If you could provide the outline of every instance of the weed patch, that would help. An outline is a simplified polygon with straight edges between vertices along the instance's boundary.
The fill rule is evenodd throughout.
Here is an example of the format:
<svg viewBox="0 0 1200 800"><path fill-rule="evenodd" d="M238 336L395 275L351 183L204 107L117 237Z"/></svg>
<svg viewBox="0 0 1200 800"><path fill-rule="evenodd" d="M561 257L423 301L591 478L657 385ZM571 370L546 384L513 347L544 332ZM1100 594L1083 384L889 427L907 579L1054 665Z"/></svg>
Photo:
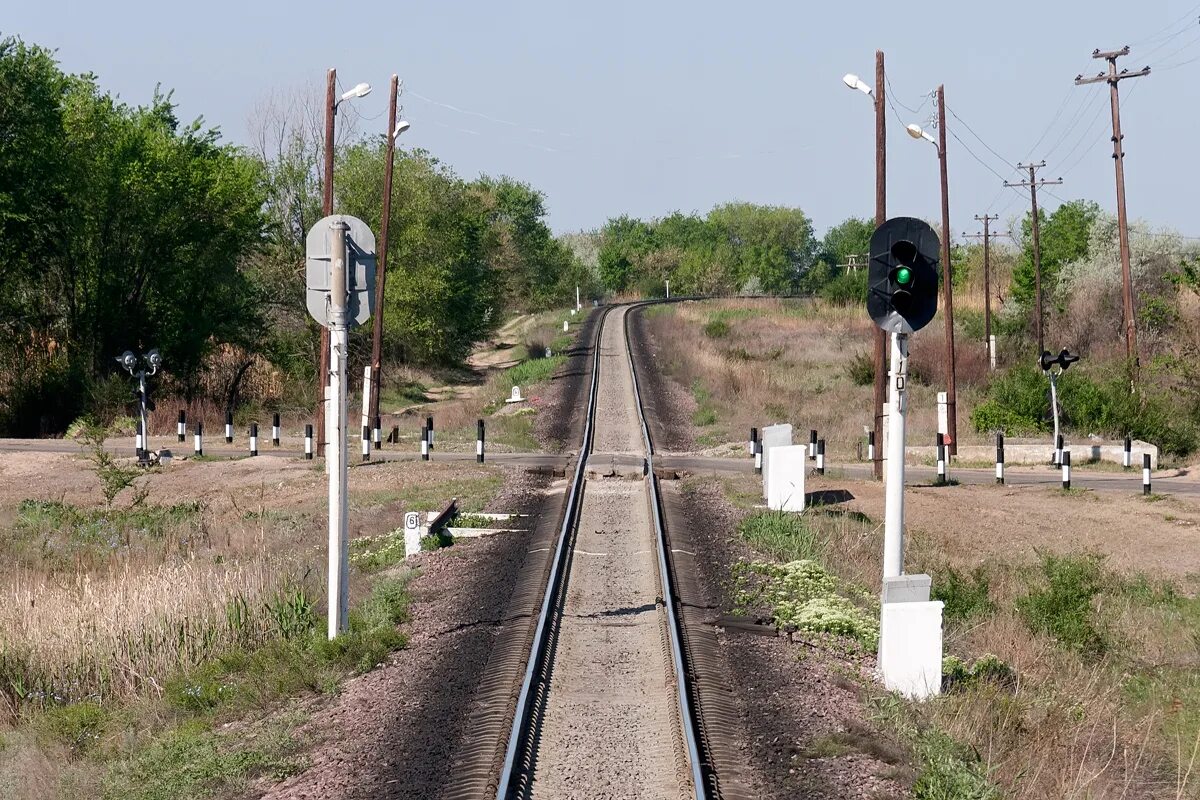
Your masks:
<svg viewBox="0 0 1200 800"><path fill-rule="evenodd" d="M1107 650L1107 642L1097 627L1093 607L1093 600L1102 590L1101 558L1094 556L1065 556L1043 555L1040 567L1043 584L1016 600L1016 608L1030 630L1050 635L1064 646L1089 659L1096 659Z"/></svg>

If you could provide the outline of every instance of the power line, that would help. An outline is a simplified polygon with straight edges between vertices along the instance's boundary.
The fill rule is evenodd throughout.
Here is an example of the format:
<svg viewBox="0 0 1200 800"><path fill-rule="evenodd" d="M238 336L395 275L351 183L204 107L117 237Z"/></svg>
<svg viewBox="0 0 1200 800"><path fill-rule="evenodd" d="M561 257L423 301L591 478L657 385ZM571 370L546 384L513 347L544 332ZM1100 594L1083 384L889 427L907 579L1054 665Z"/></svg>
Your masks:
<svg viewBox="0 0 1200 800"><path fill-rule="evenodd" d="M1071 135L1085 116L1089 108L1086 96L1078 108L1072 120L1065 129L1053 146L1045 153L1045 157L1052 157L1054 154ZM1100 97L1099 93L1094 93L1093 97ZM1102 104L1096 103L1101 108L1103 108Z"/></svg>
<svg viewBox="0 0 1200 800"><path fill-rule="evenodd" d="M1069 87L1054 116L1025 157L1027 160L1047 136L1063 113L1079 94L1072 91L1073 87Z"/></svg>
<svg viewBox="0 0 1200 800"><path fill-rule="evenodd" d="M1149 43L1158 39L1180 23L1194 16L1200 9L1200 3L1191 8L1182 16L1144 39L1133 42L1133 46L1139 46Z"/></svg>
<svg viewBox="0 0 1200 800"><path fill-rule="evenodd" d="M959 122L989 151L1003 163L1007 165L1011 165L1011 161L1000 154L978 135L965 120L962 119L951 107L947 106L947 109L950 113Z"/></svg>

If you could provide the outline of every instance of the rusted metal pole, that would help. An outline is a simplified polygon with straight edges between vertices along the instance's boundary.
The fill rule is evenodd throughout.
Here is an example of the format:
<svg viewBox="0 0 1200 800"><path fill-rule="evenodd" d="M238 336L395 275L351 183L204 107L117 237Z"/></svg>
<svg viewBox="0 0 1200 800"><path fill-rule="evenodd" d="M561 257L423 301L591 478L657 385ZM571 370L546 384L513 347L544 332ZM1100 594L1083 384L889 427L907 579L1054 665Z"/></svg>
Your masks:
<svg viewBox="0 0 1200 800"><path fill-rule="evenodd" d="M391 77L384 172L384 189L375 281L375 305L373 311L373 332L372 337L370 419L379 418L380 391L382 383L381 372L381 356L384 298L393 176L398 87L398 76L394 73Z"/></svg>
<svg viewBox="0 0 1200 800"><path fill-rule="evenodd" d="M333 211L334 118L336 113L336 69L332 68L328 71L325 110L324 161L323 180L323 199L322 210L323 216L330 216ZM330 346L329 329L322 325L320 335L317 381L316 439L317 455L323 456L325 445L325 390L329 383L329 350Z"/></svg>
<svg viewBox="0 0 1200 800"><path fill-rule="evenodd" d="M886 144L885 67L883 51L877 49L875 69L875 136L876 142L875 221L876 227L886 222ZM876 329L874 361L875 366L874 395L874 437L876 442L883 443L883 423L887 384L887 362L889 351L887 334L881 329ZM873 465L875 479L883 479L883 455L886 448L881 446L876 448Z"/></svg>
<svg viewBox="0 0 1200 800"><path fill-rule="evenodd" d="M954 336L952 280L953 273L950 255L950 241L951 235L949 211L946 139L946 121L944 97L944 86L939 85L937 92L937 101L939 120L939 142L938 146L941 190L942 236L942 258L946 353L947 404L949 452L952 456L957 454L956 375Z"/></svg>

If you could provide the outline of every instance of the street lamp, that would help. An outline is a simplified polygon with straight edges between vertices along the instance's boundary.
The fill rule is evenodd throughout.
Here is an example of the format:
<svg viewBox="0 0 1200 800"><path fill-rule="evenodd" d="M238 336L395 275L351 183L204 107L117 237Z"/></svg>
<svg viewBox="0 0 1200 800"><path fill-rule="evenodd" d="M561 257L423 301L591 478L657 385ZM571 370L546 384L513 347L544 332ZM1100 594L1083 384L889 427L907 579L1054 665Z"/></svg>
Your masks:
<svg viewBox="0 0 1200 800"><path fill-rule="evenodd" d="M873 100L875 114L875 153L876 157L875 184L875 223L877 227L886 222L886 130L884 53L877 49L875 56L875 90L858 76L852 73L846 74L842 80L849 89L861 92ZM874 335L874 359L875 373L873 393L875 440L882 445L876 449L876 456L873 462L873 471L876 478L880 480L883 476L882 452L884 407L888 379L886 369L888 354L888 343L886 333L877 329Z"/></svg>
<svg viewBox="0 0 1200 800"><path fill-rule="evenodd" d="M848 88L860 91L869 96L873 95L873 89L863 81L856 75L851 74L847 74L843 77L843 81Z"/></svg>
<svg viewBox="0 0 1200 800"><path fill-rule="evenodd" d="M937 140L920 126L916 124L909 124L906 128L909 135L916 139L924 139L932 144L940 150Z"/></svg>
<svg viewBox="0 0 1200 800"><path fill-rule="evenodd" d="M396 125L392 134L393 138L397 138L411 127L410 123L406 120L401 119Z"/></svg>
<svg viewBox="0 0 1200 800"><path fill-rule="evenodd" d="M934 145L938 155L939 163L941 196L942 250L941 254L944 304L946 354L946 365L947 443L950 455L957 455L956 374L953 321L952 268L950 257L950 222L949 215L944 88L940 84L936 91L938 115L938 135L936 139L917 124L910 124L905 127L908 134L915 139L923 139Z"/></svg>
<svg viewBox="0 0 1200 800"><path fill-rule="evenodd" d="M371 87L369 83L363 82L356 84L353 88L342 94L337 104L351 99L364 97L371 92Z"/></svg>

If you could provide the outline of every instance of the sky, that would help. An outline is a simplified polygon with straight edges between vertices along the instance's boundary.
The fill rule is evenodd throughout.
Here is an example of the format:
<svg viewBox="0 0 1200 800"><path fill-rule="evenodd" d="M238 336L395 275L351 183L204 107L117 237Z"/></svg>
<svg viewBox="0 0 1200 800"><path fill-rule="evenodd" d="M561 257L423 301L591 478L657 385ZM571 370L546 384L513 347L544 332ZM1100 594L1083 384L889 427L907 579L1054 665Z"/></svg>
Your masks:
<svg viewBox="0 0 1200 800"><path fill-rule="evenodd" d="M131 104L149 103L157 83L174 91L182 120L202 116L230 141L249 144L253 111L276 92L323 89L327 68L335 67L343 89L365 80L376 89L339 116L366 134L384 133L389 76L397 72L404 81L403 116L412 123L401 144L428 149L462 176L509 175L545 192L551 227L557 232L596 228L613 216L659 217L676 211L704 213L719 202L738 201L801 207L821 231L847 217L874 215L873 113L870 99L841 83L849 71L873 83L875 49L885 51L891 99L887 122L889 215L940 219L937 149L904 133L904 123L929 124L932 89L944 83L951 137L947 149L953 233L976 232L975 214L1000 213L1003 227L1029 206L1027 196L1002 186L1002 179L1019 180L1017 161L1047 160L1039 177L1065 179L1038 196L1051 209L1062 200L1086 198L1116 209L1107 85L1075 87L1075 75L1099 73L1106 63L1091 59L1093 49L1133 48L1119 67L1153 67L1151 76L1121 81L1129 216L1200 237L1194 189L1200 166L1195 140L1200 121L1195 82L1200 73L1200 4L1156 0L985 4L968 2L884 3L608 1L583 4L555 0L317 3L306 0L41 2L5 4L0 31L56 50L63 70L96 73L101 86Z"/></svg>

